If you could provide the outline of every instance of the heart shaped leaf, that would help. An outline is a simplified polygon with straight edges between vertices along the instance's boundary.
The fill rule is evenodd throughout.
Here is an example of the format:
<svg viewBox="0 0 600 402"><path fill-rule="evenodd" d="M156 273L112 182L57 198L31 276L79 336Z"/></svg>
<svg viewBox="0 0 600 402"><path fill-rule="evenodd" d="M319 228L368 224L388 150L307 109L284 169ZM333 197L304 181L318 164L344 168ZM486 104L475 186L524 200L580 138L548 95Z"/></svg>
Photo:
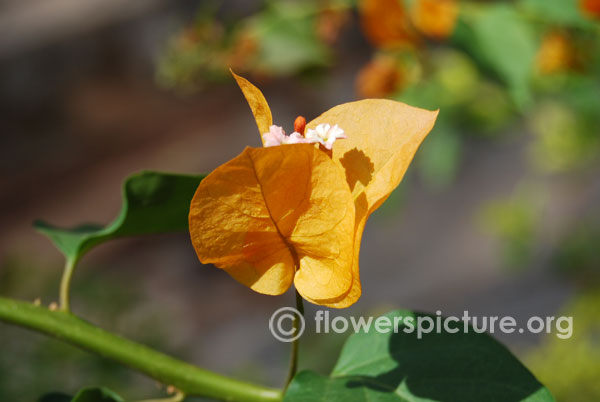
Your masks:
<svg viewBox="0 0 600 402"><path fill-rule="evenodd" d="M419 340L415 323L420 319L437 319L428 315L399 310L387 314L378 320L383 320L380 329L387 329L389 333L377 332L373 323L368 329L350 336L329 378L310 371L301 372L294 379L285 395L284 402L334 402L338 401L371 402L415 402L419 401L468 402L494 401L513 402L550 402L555 400L548 390L502 345L486 334L474 332L470 326L468 332L451 333L447 332L423 334ZM452 322L449 327L461 329L465 324Z"/></svg>
<svg viewBox="0 0 600 402"><path fill-rule="evenodd" d="M63 229L38 220L34 224L35 229L48 236L59 250L70 260L76 260L95 246L115 238L156 233L186 231L190 201L198 185L204 176L183 175L146 171L127 177L123 187L123 204L119 216L109 225L86 224L70 229Z"/></svg>

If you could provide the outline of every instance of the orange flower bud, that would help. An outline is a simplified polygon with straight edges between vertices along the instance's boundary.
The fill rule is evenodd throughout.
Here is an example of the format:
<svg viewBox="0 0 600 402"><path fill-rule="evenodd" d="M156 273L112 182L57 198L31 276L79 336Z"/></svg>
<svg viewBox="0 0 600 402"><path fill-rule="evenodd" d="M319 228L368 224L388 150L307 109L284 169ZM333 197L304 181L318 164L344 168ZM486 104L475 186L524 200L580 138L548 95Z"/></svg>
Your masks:
<svg viewBox="0 0 600 402"><path fill-rule="evenodd" d="M294 131L304 135L306 124L306 120L303 116L299 116L295 119L294 124Z"/></svg>

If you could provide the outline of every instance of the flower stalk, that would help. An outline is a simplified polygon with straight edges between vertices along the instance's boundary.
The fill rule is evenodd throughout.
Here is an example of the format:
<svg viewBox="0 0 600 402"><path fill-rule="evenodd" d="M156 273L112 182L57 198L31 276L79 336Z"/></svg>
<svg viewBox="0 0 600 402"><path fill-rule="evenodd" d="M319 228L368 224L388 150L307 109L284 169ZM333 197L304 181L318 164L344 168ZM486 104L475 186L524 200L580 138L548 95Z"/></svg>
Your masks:
<svg viewBox="0 0 600 402"><path fill-rule="evenodd" d="M294 340L292 344L289 368L288 375L285 384L285 389L287 389L289 385L292 381L296 374L298 365L298 358L299 340L298 333L300 329L300 316L296 315L294 317L293 326L294 332L293 334ZM296 309L303 318L304 315L304 308L303 299L299 292L296 289L295 293L296 305Z"/></svg>

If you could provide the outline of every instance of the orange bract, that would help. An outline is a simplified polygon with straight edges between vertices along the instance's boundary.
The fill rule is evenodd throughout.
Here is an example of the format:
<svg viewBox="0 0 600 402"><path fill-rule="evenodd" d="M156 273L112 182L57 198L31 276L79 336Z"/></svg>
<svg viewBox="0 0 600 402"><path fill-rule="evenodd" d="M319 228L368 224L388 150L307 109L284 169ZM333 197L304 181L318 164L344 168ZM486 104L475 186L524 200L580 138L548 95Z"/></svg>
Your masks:
<svg viewBox="0 0 600 402"><path fill-rule="evenodd" d="M202 181L191 203L189 224L192 242L200 260L223 268L238 281L258 292L275 295L285 292L293 282L301 295L312 303L338 308L347 307L357 301L361 294L358 263L361 238L368 216L382 204L401 180L421 142L433 126L437 113L415 108L395 101L371 99L340 105L329 110L305 126L309 130L322 123L342 126L348 138L335 143L331 155L310 144L283 145L265 148L247 148L239 156L219 167ZM253 94L249 100L264 99L259 90L244 80L242 90ZM258 123L267 114L263 108L256 108L250 103Z"/></svg>
<svg viewBox="0 0 600 402"><path fill-rule="evenodd" d="M286 291L294 280L297 289L304 297L318 300L336 297L347 291L352 281L352 275L348 268L352 258L354 218L354 207L350 191L345 183L343 170L322 152L309 143L265 148L247 148L237 157L216 169L202 181L192 201L189 220L192 242L201 261L223 268L238 281L261 293L276 295Z"/></svg>
<svg viewBox="0 0 600 402"><path fill-rule="evenodd" d="M272 115L268 104L261 91L244 78L237 75L231 71L231 72L243 93L252 111L262 140L262 134L269 132L269 129L272 124Z"/></svg>
<svg viewBox="0 0 600 402"><path fill-rule="evenodd" d="M336 106L309 123L306 128L311 128L321 123L326 122L344 127L348 139L335 144L332 157L335 162L344 169L347 183L352 193L355 204L356 216L354 236L353 285L347 294L340 298L328 301L328 305L340 308L347 307L357 301L361 294L361 288L359 276L359 253L363 230L369 215L379 207L399 184L422 141L433 127L438 113L409 106L399 102L381 99L369 99Z"/></svg>

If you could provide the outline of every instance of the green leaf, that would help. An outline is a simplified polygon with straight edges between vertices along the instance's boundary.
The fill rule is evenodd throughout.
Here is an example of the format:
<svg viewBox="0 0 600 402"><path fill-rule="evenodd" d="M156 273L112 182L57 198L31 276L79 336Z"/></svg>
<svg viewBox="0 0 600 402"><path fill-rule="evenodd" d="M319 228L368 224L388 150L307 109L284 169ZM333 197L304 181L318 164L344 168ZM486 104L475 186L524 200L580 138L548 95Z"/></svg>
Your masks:
<svg viewBox="0 0 600 402"><path fill-rule="evenodd" d="M531 102L530 82L532 75L537 47L535 36L531 28L514 9L506 5L498 4L483 8L477 12L463 15L454 37L458 44L467 50L482 64L496 75L503 82L507 85L514 100L518 106L523 107Z"/></svg>
<svg viewBox="0 0 600 402"><path fill-rule="evenodd" d="M261 68L273 74L282 75L294 74L310 67L320 67L328 65L331 60L330 52L318 37L315 28L315 17L317 10L313 3L291 2L272 2L267 10L256 17L251 22L260 44L260 54L258 58Z"/></svg>
<svg viewBox="0 0 600 402"><path fill-rule="evenodd" d="M60 393L50 393L43 396L37 402L125 402L119 395L106 388L100 387L89 387L81 390L73 397Z"/></svg>
<svg viewBox="0 0 600 402"><path fill-rule="evenodd" d="M56 227L41 221L33 223L36 229L50 238L57 248L70 260L75 260L95 246L115 238L156 233L186 231L188 227L189 204L197 187L204 176L183 175L146 171L127 177L123 187L123 204L119 216L109 225L86 224L70 229Z"/></svg>
<svg viewBox="0 0 600 402"><path fill-rule="evenodd" d="M578 28L587 28L589 29L594 27L594 23L586 18L580 10L579 0L521 0L517 5L527 12L544 20L549 23Z"/></svg>
<svg viewBox="0 0 600 402"><path fill-rule="evenodd" d="M106 388L86 388L79 391L71 401L72 402L125 402L120 396Z"/></svg>
<svg viewBox="0 0 600 402"><path fill-rule="evenodd" d="M334 402L339 401L368 402L423 402L427 401L464 402L498 401L507 402L551 402L555 399L516 358L503 346L488 335L476 333L471 329L467 334L460 331L455 334L445 332L422 334L422 339L418 339L416 330L407 334L411 324L399 321L412 318L414 324L419 319L437 318L428 315L399 310L384 315L392 324L390 334L378 333L372 324L370 330L357 333L350 336L330 377L325 377L310 371L300 372L290 385L283 402ZM451 323L451 328L462 327L463 323L457 324ZM399 322L398 331L393 330L394 322Z"/></svg>

